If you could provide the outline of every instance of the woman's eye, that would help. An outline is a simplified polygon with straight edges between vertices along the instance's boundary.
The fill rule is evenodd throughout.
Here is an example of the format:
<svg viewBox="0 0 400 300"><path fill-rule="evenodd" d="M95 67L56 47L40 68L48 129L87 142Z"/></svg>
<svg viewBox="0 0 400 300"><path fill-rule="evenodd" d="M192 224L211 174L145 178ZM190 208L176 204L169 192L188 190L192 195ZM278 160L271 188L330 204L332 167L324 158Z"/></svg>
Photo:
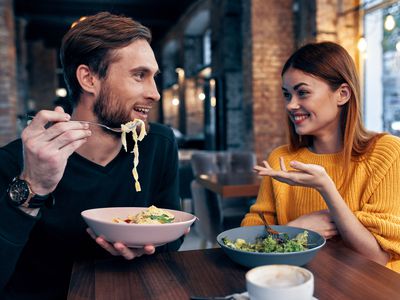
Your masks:
<svg viewBox="0 0 400 300"><path fill-rule="evenodd" d="M304 90L300 90L299 92L298 90L298 94L301 98L303 95L303 97L309 94L309 92Z"/></svg>
<svg viewBox="0 0 400 300"><path fill-rule="evenodd" d="M291 94L289 93L285 92L284 91L283 96L285 99L285 100L290 101L291 97Z"/></svg>

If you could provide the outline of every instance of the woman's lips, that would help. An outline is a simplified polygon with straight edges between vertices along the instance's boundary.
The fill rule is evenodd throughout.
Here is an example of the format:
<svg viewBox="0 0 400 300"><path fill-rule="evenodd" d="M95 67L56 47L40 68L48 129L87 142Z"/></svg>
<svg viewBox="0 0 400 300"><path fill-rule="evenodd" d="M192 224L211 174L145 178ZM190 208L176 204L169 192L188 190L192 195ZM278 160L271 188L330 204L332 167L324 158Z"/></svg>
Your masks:
<svg viewBox="0 0 400 300"><path fill-rule="evenodd" d="M294 114L290 116L292 117L291 118L294 124L298 125L302 123L311 116L308 114Z"/></svg>

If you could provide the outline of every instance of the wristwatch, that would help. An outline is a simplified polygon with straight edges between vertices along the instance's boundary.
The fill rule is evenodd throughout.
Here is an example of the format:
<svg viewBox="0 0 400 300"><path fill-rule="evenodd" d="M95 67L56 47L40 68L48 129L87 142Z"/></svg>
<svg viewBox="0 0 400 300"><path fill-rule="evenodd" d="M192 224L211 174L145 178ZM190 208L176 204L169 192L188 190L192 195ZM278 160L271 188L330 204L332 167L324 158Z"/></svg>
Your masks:
<svg viewBox="0 0 400 300"><path fill-rule="evenodd" d="M20 206L28 208L39 208L45 205L48 207L54 206L54 198L52 194L44 195L38 195L33 192L31 188L29 183L25 180L21 179L17 176L18 177L14 177L11 183L8 188L7 192L9 197L10 203L14 206Z"/></svg>

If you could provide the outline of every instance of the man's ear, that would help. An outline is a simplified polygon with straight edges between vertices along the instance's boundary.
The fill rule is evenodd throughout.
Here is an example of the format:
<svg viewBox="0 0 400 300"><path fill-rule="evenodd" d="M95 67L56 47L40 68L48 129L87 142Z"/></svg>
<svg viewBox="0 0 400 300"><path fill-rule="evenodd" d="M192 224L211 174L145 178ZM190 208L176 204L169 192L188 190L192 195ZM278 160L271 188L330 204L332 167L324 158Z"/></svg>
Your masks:
<svg viewBox="0 0 400 300"><path fill-rule="evenodd" d="M338 88L337 93L338 91L338 98L337 105L340 106L344 105L345 104L350 100L352 93L350 86L346 83L344 83Z"/></svg>
<svg viewBox="0 0 400 300"><path fill-rule="evenodd" d="M79 83L81 87L85 92L96 95L97 93L97 77L93 75L90 69L87 65L82 64L77 67L76 72L76 76Z"/></svg>

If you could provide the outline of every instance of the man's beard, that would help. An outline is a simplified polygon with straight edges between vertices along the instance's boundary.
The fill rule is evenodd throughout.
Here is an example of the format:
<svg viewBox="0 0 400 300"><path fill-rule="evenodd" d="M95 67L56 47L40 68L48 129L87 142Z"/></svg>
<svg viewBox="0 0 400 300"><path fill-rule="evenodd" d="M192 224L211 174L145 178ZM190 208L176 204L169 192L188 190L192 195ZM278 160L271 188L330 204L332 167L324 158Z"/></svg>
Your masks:
<svg viewBox="0 0 400 300"><path fill-rule="evenodd" d="M99 95L97 98L93 108L93 113L97 118L98 122L112 128L120 128L122 124L129 122L131 118L129 112L127 113L121 103L117 96L111 92L111 89L108 84L104 81L101 88ZM107 129L101 128L106 132L110 134L115 136L120 137L120 133L111 131Z"/></svg>

